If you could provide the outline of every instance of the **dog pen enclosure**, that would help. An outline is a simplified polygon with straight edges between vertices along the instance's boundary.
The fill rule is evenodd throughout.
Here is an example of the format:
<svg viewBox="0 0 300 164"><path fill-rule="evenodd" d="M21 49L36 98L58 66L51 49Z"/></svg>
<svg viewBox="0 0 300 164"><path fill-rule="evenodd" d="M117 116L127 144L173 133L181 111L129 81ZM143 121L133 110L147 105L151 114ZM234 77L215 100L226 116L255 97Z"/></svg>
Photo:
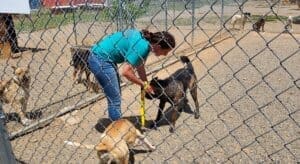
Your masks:
<svg viewBox="0 0 300 164"><path fill-rule="evenodd" d="M95 151L66 144L68 142L90 145L95 145L108 123L105 98L102 93L88 92L83 84L75 84L72 75L73 69L70 65L71 56L70 47L79 46L90 46L108 33L133 27L155 31L165 30L174 34L177 42L176 48L166 58L159 58L149 55L146 67L149 80L156 76L164 78L183 66L179 61L179 56L187 54L194 65L197 77L198 99L200 106L200 118L195 120L192 113L195 107L189 96L189 105L177 120L175 132L169 134L166 118L156 130L148 130L144 133L157 147L156 151L150 153L143 151L143 146L132 149L133 161L144 163L206 163L275 162L294 163L299 162L299 146L300 82L299 78L300 52L299 48L300 28L298 24L293 24L293 31L286 31L284 27L288 16L298 17L299 11L297 5L291 1L287 4L277 1L260 0L256 1L214 0L109 0L104 8L93 7L89 5L78 6L58 12L53 12L48 8L42 6L27 16L15 15L14 21L18 37L19 46L25 49L18 58L1 59L1 79L7 79L13 76L10 65L23 66L29 65L32 78L28 108L29 112L42 111L42 117L33 120L32 124L25 127L13 120L7 120L6 126L14 155L20 161L28 163L98 163ZM139 125L140 88L122 78L122 110L124 117ZM251 17L247 22L244 30L232 29L230 21L233 16L243 12L251 12ZM146 119L148 123L155 118L158 106L157 100L146 100ZM252 25L261 17L266 17L265 32L252 32ZM5 114L15 112L9 104L3 104ZM0 147L0 152L4 151L4 147Z"/></svg>

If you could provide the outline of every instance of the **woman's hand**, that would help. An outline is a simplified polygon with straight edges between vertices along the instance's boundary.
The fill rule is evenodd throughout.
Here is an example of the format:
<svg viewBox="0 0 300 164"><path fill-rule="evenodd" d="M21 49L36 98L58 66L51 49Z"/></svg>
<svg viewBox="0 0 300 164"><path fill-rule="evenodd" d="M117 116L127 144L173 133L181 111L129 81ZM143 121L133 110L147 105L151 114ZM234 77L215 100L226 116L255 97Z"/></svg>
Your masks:
<svg viewBox="0 0 300 164"><path fill-rule="evenodd" d="M143 88L146 92L150 94L154 94L154 90L150 84L148 83L150 82L144 82Z"/></svg>
<svg viewBox="0 0 300 164"><path fill-rule="evenodd" d="M124 76L130 81L141 86L147 93L152 93L153 95L154 91L152 87L151 87L147 81L144 65L141 65L137 67L137 71L139 75L140 78L137 77L134 72L134 67L127 63L125 63L122 71L122 75ZM147 84L147 85L144 84L148 83Z"/></svg>

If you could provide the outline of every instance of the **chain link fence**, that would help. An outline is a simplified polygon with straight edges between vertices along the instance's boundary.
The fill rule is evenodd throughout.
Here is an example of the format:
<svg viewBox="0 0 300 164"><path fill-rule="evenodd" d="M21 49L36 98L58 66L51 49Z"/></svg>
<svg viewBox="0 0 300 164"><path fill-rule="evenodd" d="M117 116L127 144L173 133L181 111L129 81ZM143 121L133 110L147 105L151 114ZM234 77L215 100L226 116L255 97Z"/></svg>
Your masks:
<svg viewBox="0 0 300 164"><path fill-rule="evenodd" d="M186 55L192 61L197 77L198 99L200 106L200 119L194 119L193 112L195 107L190 96L188 95L189 104L177 120L175 132L169 133L168 126L162 125L156 130L147 130L145 133L148 139L157 146L157 150L151 153L143 151L144 147L137 147L131 150L135 163L274 163L298 163L300 159L300 131L299 127L300 115L300 79L300 26L298 22L299 10L295 1L247 0L243 1L227 0L222 1L164 0L108 0L110 1L88 2L70 1L60 6L44 7L43 3L29 15L13 15L13 22L16 30L19 52L11 54L9 58L0 58L1 80L13 78L13 66L29 66L31 75L30 94L27 106L28 113L43 113L37 117L34 117L30 125L24 126L11 116L15 116L15 110L9 103L3 106L7 117L6 124L14 154L19 161L27 163L98 163L96 152L79 145L94 145L98 143L102 132L109 122L105 99L102 92L87 91L84 83L76 83L73 77L73 68L70 64L72 57L71 48L78 47L83 49L90 46L106 35L116 30L122 30L133 27L153 31L167 30L175 36L177 45L170 55L163 57L149 56L146 65L148 79L155 77L165 78L184 65L179 62L179 56ZM122 108L123 116L139 126L140 88L121 77L122 95ZM146 100L146 118L148 123L155 119L159 102L155 100ZM246 21L244 29L232 28L231 22L235 15L250 11L251 15ZM265 20L265 32L252 31L253 25L263 16ZM289 15L293 17L292 30L284 29Z"/></svg>

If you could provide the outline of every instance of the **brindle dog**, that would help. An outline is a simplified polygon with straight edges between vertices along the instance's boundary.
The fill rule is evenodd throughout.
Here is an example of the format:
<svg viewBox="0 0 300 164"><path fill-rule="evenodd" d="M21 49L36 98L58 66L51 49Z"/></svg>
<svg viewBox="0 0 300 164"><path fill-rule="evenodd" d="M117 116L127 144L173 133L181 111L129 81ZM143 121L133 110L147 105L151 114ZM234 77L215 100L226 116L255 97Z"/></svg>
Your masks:
<svg viewBox="0 0 300 164"><path fill-rule="evenodd" d="M149 127L156 128L156 123L161 119L163 110L167 101L172 105L173 112L171 118L171 123L169 131L174 132L175 125L176 119L176 112L181 113L187 102L186 92L188 88L192 97L194 101L196 108L194 114L195 119L199 119L199 105L197 97L197 88L196 81L197 79L194 70L193 66L190 61L188 57L182 55L180 58L182 62L186 64L186 67L178 70L169 77L163 80L156 77L151 80L150 83L154 90L154 94L146 93L146 98L150 99L155 98L160 100L158 113L154 123Z"/></svg>
<svg viewBox="0 0 300 164"><path fill-rule="evenodd" d="M74 67L73 78L76 82L77 83L82 83L84 82L82 78L84 72L86 76L86 78L85 82L87 83L85 85L88 91L92 89L92 85L90 77L91 72L90 71L88 67L88 63L87 61L90 54L89 48L87 47L80 47L76 46L78 47L71 47L71 51L72 59L70 63L70 65Z"/></svg>

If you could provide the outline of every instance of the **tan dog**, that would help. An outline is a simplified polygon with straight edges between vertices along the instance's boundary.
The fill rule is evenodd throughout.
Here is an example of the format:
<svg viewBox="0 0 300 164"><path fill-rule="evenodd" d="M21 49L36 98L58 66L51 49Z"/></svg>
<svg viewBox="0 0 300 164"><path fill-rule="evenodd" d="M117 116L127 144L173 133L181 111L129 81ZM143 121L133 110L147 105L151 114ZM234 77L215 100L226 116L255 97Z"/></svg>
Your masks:
<svg viewBox="0 0 300 164"><path fill-rule="evenodd" d="M98 156L100 161L99 163L108 163L127 164L129 161L129 148L136 145L137 144L145 144L151 151L155 150L155 146L152 145L138 129L136 129L134 125L129 121L125 119L121 119L111 123L106 129L101 137L100 143L95 147Z"/></svg>
<svg viewBox="0 0 300 164"><path fill-rule="evenodd" d="M30 122L30 120L26 118L27 103L29 98L29 91L31 78L29 72L29 67L26 68L20 67L17 68L13 66L12 67L14 70L14 75L11 79L7 80L0 80L0 100L4 103L11 104L11 106L15 109L21 120L20 121L24 126L28 125Z"/></svg>

